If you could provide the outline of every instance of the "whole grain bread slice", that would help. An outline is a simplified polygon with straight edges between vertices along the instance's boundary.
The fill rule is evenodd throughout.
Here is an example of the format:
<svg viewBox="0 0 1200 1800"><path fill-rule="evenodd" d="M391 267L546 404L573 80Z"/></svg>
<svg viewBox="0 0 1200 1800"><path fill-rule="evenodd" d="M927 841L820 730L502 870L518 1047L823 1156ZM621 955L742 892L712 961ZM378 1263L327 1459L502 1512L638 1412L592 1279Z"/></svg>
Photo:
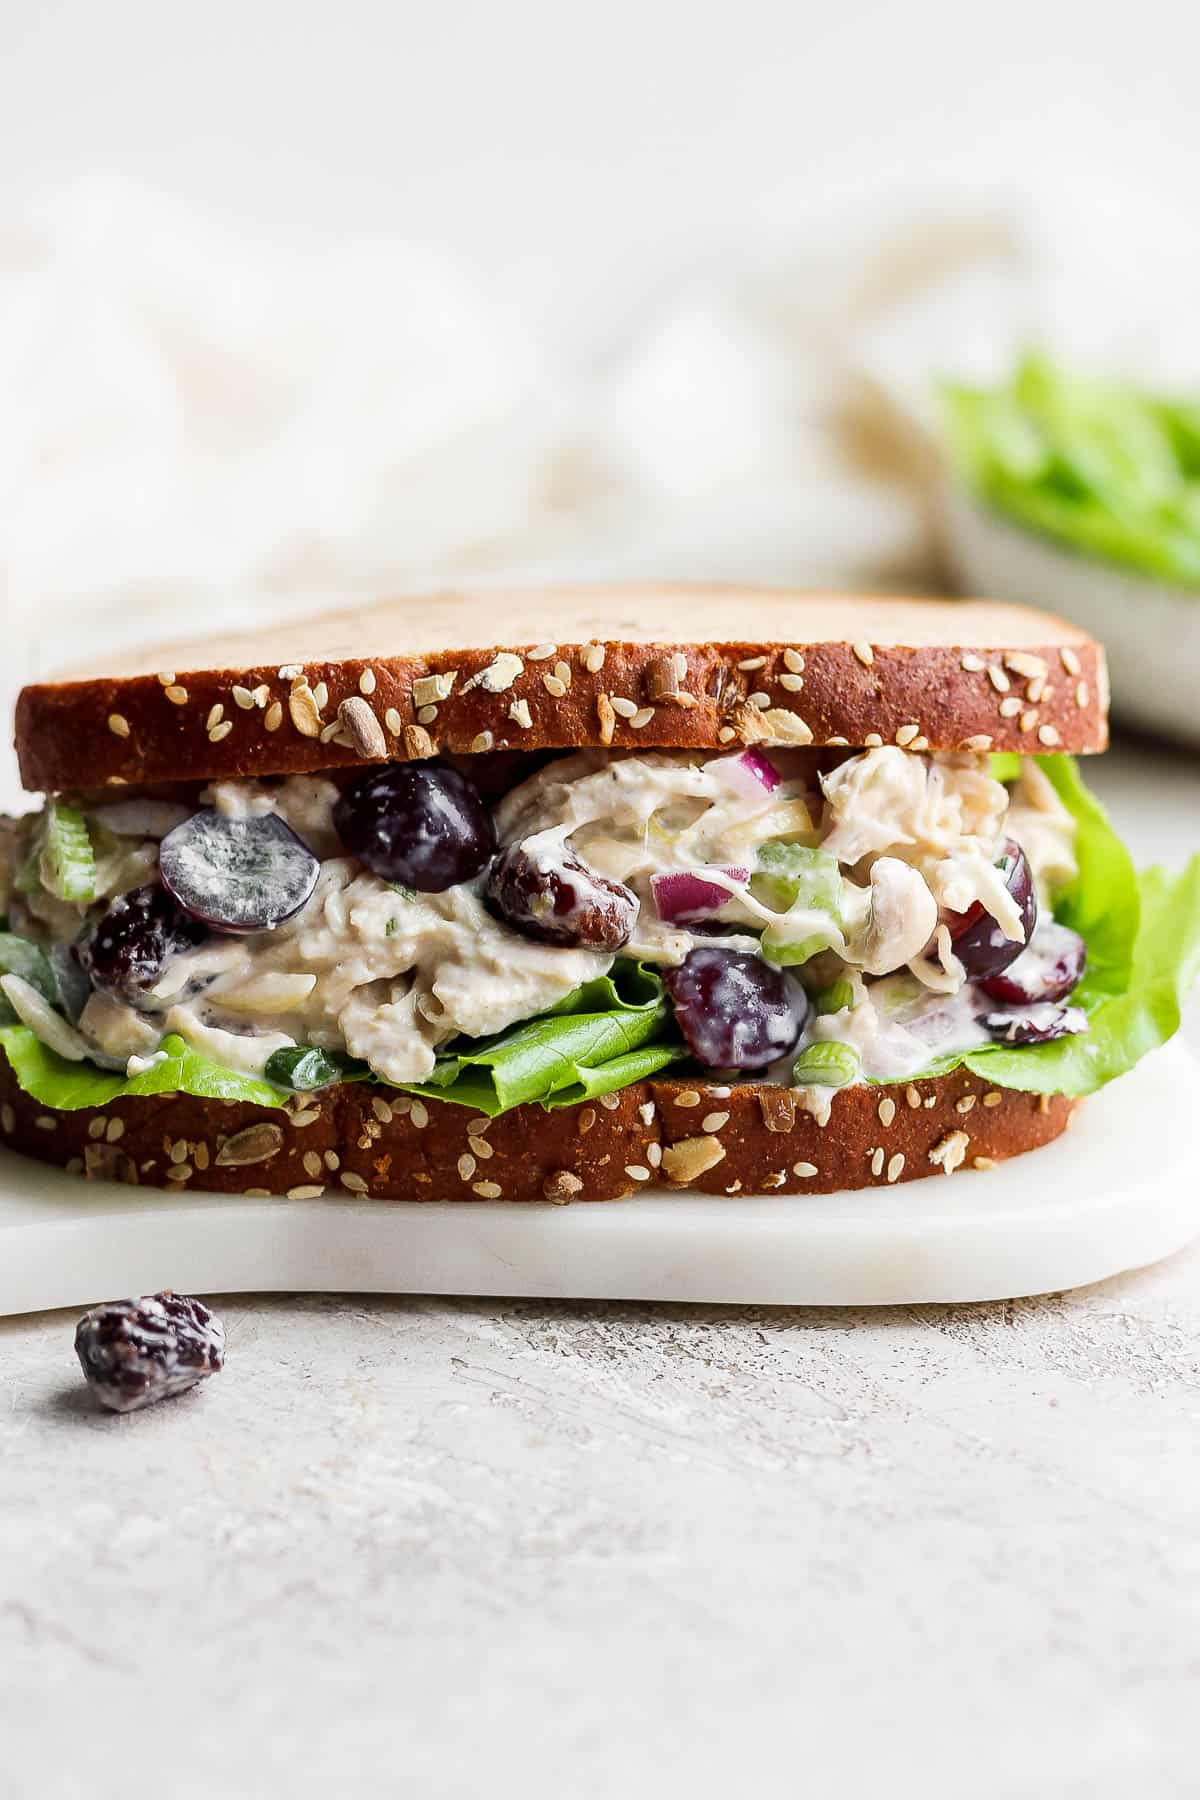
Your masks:
<svg viewBox="0 0 1200 1800"><path fill-rule="evenodd" d="M24 786L35 791L291 773L436 754L606 746L722 750L746 744L864 746L895 743L913 750L1103 750L1107 741L1107 681L1103 649L1079 629L1048 614L1010 605L725 587L644 587L449 592L401 600L221 640L165 646L24 688L16 706L16 745Z"/></svg>
<svg viewBox="0 0 1200 1800"><path fill-rule="evenodd" d="M1066 1128L1077 1101L994 1088L967 1070L898 1086L848 1088L835 1095L828 1123L823 1127L782 1087L659 1080L637 1083L606 1100L548 1112L531 1104L489 1121L456 1104L418 1100L391 1090L351 1083L294 1099L279 1109L174 1095L118 1099L103 1109L51 1112L22 1091L7 1062L0 1058L0 1138L8 1147L88 1177L170 1189L312 1197L355 1196L401 1201L565 1201L622 1199L653 1184L720 1195L835 1192L981 1168L1049 1142Z"/></svg>

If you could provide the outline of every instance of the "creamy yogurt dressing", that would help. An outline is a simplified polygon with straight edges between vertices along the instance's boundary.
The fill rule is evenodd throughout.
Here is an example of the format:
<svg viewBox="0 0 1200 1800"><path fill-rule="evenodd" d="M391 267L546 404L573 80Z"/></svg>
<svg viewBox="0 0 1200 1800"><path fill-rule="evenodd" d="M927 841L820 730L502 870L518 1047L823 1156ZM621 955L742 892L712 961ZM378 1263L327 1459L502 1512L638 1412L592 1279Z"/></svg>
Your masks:
<svg viewBox="0 0 1200 1800"><path fill-rule="evenodd" d="M877 1081L900 1081L928 1067L939 1056L984 1046L992 1041L980 1022L980 1014L989 1008L981 1004L974 989L964 983L954 992L935 997L910 974L893 974L871 985L861 1003L816 1018L809 1027L809 1041L836 1041L850 1044L861 1054L863 1075Z"/></svg>
<svg viewBox="0 0 1200 1800"><path fill-rule="evenodd" d="M871 1079L904 1079L940 1054L988 1042L939 914L982 903L1006 937L1022 938L1021 919L995 860L1006 834L1021 840L1042 892L1073 874L1073 822L1036 766L1027 761L1014 803L977 755L925 757L884 746L849 756L817 782L813 758L783 751L775 759L784 780L771 792L731 781L729 757L661 753L624 757L593 750L552 762L504 797L494 809L499 836L553 867L569 851L598 873L628 885L640 904L624 955L672 966L711 937L658 918L651 887L654 876L703 867L705 879L732 890L718 914L725 947L754 951L758 932L783 918L719 869L754 867L759 845L783 837L835 855L844 874L841 924L801 906L786 916L790 939L823 936L822 979L850 978L855 1004L811 1021L808 1038L853 1043ZM82 1034L108 1062L151 1056L167 1031L232 1069L257 1074L274 1051L298 1042L348 1051L394 1082L420 1082L432 1073L438 1048L457 1035L484 1037L543 1012L580 984L609 970L612 955L533 942L493 916L482 901L483 877L435 895L398 890L343 854L332 820L338 787L322 777L301 776L274 783L226 780L205 791L200 802L232 818L277 813L322 861L317 887L302 911L270 932L213 939L170 960L137 1008L95 992L78 1020ZM169 803L134 801L98 809L100 896L111 896L153 878L160 832L174 822ZM86 910L37 893L24 902L45 935L74 940ZM810 1109L820 1114L828 1102L806 1089Z"/></svg>
<svg viewBox="0 0 1200 1800"><path fill-rule="evenodd" d="M1063 804L1043 770L1030 758L1023 758L1021 775L1010 803L1007 821L1007 833L1022 845L1034 876L1040 902L1048 911L1053 894L1068 885L1078 872L1075 854L1075 820Z"/></svg>

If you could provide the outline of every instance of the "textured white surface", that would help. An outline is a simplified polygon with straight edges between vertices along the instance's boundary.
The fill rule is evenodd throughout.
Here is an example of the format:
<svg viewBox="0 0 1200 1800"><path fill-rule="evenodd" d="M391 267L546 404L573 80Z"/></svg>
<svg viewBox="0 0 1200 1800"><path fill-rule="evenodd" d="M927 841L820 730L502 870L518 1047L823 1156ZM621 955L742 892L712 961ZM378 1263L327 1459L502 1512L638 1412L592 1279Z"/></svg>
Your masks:
<svg viewBox="0 0 1200 1800"><path fill-rule="evenodd" d="M573 1796L782 1793L864 1800L939 1792L971 1800L1192 1800L1200 1754L1194 1699L1200 1656L1200 1249L1069 1297L994 1305L852 1312L575 1303L270 1298L224 1302L229 1367L195 1394L121 1421L95 1412L73 1368L70 1313L0 1322L0 1794L7 1800L119 1800L148 1786L177 1800L382 1793L469 1800L482 1793ZM1139 857L1180 856L1200 817L1200 766L1127 750L1093 767Z"/></svg>
<svg viewBox="0 0 1200 1800"><path fill-rule="evenodd" d="M0 1314L96 1301L118 1293L345 1289L361 1293L508 1295L796 1305L856 1305L993 1300L1075 1287L1167 1256L1200 1233L1200 1147L1191 1120L1200 1062L1178 1041L1161 1049L1076 1118L1070 1131L1032 1156L976 1172L829 1195L708 1196L648 1188L613 1206L397 1205L332 1197L307 1201L162 1193L86 1183L12 1154L0 1154Z"/></svg>
<svg viewBox="0 0 1200 1800"><path fill-rule="evenodd" d="M1194 1795L1200 1562L1196 1523L1200 1257L1189 1251L1171 1264L1064 1300L862 1315L578 1304L278 1299L225 1304L229 1368L196 1394L124 1420L98 1416L69 1368L69 1317L0 1325L5 1374L0 1716L5 1800L123 1800L145 1782L175 1800L254 1795L705 1794L771 1791L861 1797L943 1792L976 1800L1120 1800Z"/></svg>

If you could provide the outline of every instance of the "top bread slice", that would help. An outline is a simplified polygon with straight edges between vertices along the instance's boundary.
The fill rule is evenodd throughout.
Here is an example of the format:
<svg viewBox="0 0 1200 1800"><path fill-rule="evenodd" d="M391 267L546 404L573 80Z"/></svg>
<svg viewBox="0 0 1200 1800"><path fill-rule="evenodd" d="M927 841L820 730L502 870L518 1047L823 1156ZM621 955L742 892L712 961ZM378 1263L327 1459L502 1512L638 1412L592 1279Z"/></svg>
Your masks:
<svg viewBox="0 0 1200 1800"><path fill-rule="evenodd" d="M729 750L746 744L864 746L895 743L913 750L1102 750L1107 742L1107 680L1103 650L1088 634L1054 616L1012 605L709 586L637 586L456 591L399 600L218 640L166 646L24 688L16 706L16 745L23 784L34 791L275 775L437 754L600 746Z"/></svg>

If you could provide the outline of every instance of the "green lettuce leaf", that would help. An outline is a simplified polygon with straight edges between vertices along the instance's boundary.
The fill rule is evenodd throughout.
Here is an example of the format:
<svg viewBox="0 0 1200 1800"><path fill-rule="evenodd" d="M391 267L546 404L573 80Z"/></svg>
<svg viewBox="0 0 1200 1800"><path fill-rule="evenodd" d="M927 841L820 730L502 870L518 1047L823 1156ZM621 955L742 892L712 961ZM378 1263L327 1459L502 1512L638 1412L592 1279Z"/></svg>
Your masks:
<svg viewBox="0 0 1200 1800"><path fill-rule="evenodd" d="M367 1064L338 1051L327 1051L318 1047L298 1045L276 1051L265 1061L264 1074L268 1080L296 1092L311 1092L346 1081L356 1081L370 1077L371 1072Z"/></svg>
<svg viewBox="0 0 1200 1800"><path fill-rule="evenodd" d="M683 1047L675 1043L650 1044L594 1065L581 1060L524 1060L529 1046L518 1046L514 1057L489 1064L464 1060L451 1073L448 1086L402 1084L404 1092L461 1105L492 1118L520 1104L536 1102L548 1110L582 1103L650 1077L684 1057Z"/></svg>
<svg viewBox="0 0 1200 1800"><path fill-rule="evenodd" d="M609 972L574 989L539 1016L555 1016L609 1011L632 1012L648 1012L659 1006L664 998L661 977L653 969L627 959L618 959Z"/></svg>
<svg viewBox="0 0 1200 1800"><path fill-rule="evenodd" d="M246 1101L263 1106L280 1106L286 1097L281 1090L260 1079L234 1072L204 1057L188 1047L182 1038L172 1035L162 1040L166 1057L138 1076L126 1077L85 1062L70 1062L49 1049L24 1025L11 1025L0 1028L0 1044L23 1090L45 1106L59 1111L102 1106L121 1096L183 1093L214 1100Z"/></svg>
<svg viewBox="0 0 1200 1800"><path fill-rule="evenodd" d="M549 1108L569 1105L613 1091L661 1070L684 1056L683 1046L671 1038L671 1014L659 976L642 965L626 962L616 964L611 972L574 990L551 1010L492 1039L442 1057L430 1083L402 1084L406 1092L467 1105L490 1117L534 1100Z"/></svg>
<svg viewBox="0 0 1200 1800"><path fill-rule="evenodd" d="M1101 803L1085 786L1073 756L1055 754L1035 758L1039 767L1076 823L1075 854L1079 872L1071 885L1055 897L1054 917L1083 936L1088 948L1088 970L1072 1001L1089 1011L1099 996L1120 993L1128 985L1139 935L1141 906L1138 876L1127 849L1116 834Z"/></svg>
<svg viewBox="0 0 1200 1800"><path fill-rule="evenodd" d="M617 1090L669 1066L685 1054L676 1037L666 1042L672 1024L660 977L640 965L625 961L566 995L547 1014L442 1057L430 1083L405 1085L403 1090L464 1105L491 1116L530 1100L558 1108ZM104 1105L121 1096L182 1092L202 1097L280 1106L293 1085L304 1091L335 1079L383 1081L364 1064L303 1047L275 1054L269 1066L282 1085L230 1071L193 1051L176 1035L164 1040L165 1059L130 1079L87 1063L70 1063L45 1047L26 1026L0 1025L0 1043L22 1088L43 1105L62 1110Z"/></svg>
<svg viewBox="0 0 1200 1800"><path fill-rule="evenodd" d="M53 969L44 951L36 943L3 929L0 933L0 974L15 974L30 983L52 1007L60 1004L59 988ZM0 1024L13 1024L17 1018L15 1010L4 995L0 992Z"/></svg>
<svg viewBox="0 0 1200 1800"><path fill-rule="evenodd" d="M963 479L982 501L1027 528L1084 553L1187 586L1200 587L1200 409L1195 401L1164 398L1109 382L1082 379L1032 353L1021 359L1008 381L993 389L946 384L942 391L946 435L951 455Z"/></svg>
<svg viewBox="0 0 1200 1800"><path fill-rule="evenodd" d="M997 1044L936 1060L923 1074L942 1074L962 1064L996 1085L1034 1092L1086 1096L1133 1067L1145 1054L1168 1040L1179 1027L1183 1000L1200 970L1200 854L1177 875L1156 867L1139 876L1099 801L1085 787L1073 757L1056 754L1035 759L1076 821L1077 879L1055 900L1054 917L1085 937L1089 968L1070 1001L1088 1014L1089 1031L1041 1045L1018 1047Z"/></svg>
<svg viewBox="0 0 1200 1800"><path fill-rule="evenodd" d="M1170 1039L1180 1026L1183 1002L1200 969L1200 858L1199 854L1179 873L1155 867L1138 877L1141 916L1127 988L1122 992L1105 992L1101 978L1093 979L1091 970L1072 999L1088 1012L1089 1031L1051 1043L1018 1049L998 1045L970 1052L961 1060L975 1072L998 1085L1030 1091L1085 1096L1133 1068L1141 1058Z"/></svg>

